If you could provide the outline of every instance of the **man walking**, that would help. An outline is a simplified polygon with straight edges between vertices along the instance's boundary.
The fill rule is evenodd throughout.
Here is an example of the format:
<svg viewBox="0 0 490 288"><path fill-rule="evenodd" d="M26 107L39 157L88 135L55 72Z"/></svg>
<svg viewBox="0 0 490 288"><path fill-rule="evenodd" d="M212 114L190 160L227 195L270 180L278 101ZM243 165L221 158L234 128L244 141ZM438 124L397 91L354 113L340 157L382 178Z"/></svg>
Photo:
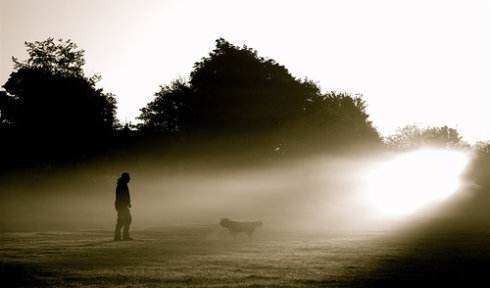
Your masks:
<svg viewBox="0 0 490 288"><path fill-rule="evenodd" d="M131 207L131 205L128 184L130 180L129 172L123 172L117 182L116 193L115 207L117 212L117 223L115 228L115 232L114 241L127 240L132 240L129 235L129 229L131 222L131 216L129 208ZM123 229L123 234L121 239L121 229Z"/></svg>

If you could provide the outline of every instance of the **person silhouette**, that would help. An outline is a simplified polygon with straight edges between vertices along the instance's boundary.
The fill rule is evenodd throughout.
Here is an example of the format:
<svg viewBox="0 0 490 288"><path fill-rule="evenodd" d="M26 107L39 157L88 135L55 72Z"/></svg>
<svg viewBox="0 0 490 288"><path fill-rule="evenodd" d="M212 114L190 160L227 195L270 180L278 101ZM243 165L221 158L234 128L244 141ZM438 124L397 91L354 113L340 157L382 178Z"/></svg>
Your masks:
<svg viewBox="0 0 490 288"><path fill-rule="evenodd" d="M128 172L122 173L117 182L116 193L115 208L117 212L117 221L115 229L114 241L127 240L133 240L129 235L129 231L130 225L132 220L129 208L131 207L131 203L130 198L128 185L127 185L130 181L130 176ZM121 239L121 229L123 229L123 234Z"/></svg>

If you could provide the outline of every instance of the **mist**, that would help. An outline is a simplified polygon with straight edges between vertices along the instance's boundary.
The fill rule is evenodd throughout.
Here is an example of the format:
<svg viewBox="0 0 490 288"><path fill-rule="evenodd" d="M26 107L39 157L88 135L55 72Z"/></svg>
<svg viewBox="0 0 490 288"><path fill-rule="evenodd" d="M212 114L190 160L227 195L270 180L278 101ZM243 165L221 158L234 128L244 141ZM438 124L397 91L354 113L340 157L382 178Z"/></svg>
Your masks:
<svg viewBox="0 0 490 288"><path fill-rule="evenodd" d="M224 156L212 151L205 151L175 158L175 153L162 155L140 151L128 157L100 158L81 164L67 167L42 169L11 173L1 179L1 191L9 191L1 195L2 229L10 230L72 228L94 229L112 227L114 220L114 196L117 177L125 170L131 174L132 180L129 185L134 211L134 230L161 226L194 224L205 225L217 224L221 218L264 221L266 229L332 230L369 229L365 222L367 210L359 201L360 174L367 164L368 156L353 157L328 155L328 154L297 158L255 159L250 155Z"/></svg>
<svg viewBox="0 0 490 288"><path fill-rule="evenodd" d="M259 220L264 222L263 231L303 231L323 233L335 231L365 231L388 230L414 222L448 216L451 206L461 207L461 199L473 198L476 192L467 185L447 201L430 206L429 213L422 211L402 217L384 217L370 205L366 197L366 176L379 164L389 161L402 152L390 152L373 149L344 150L338 153L298 155L294 157L266 157L249 146L247 151L236 153L209 147L223 146L226 140L220 140L221 145L214 141L186 147L170 147L163 153L159 150L137 148L123 154L116 153L104 158L99 157L85 163L63 167L35 169L7 174L1 180L2 191L9 191L1 195L2 229L7 231L73 229L110 229L114 224L114 200L116 180L124 170L131 174L132 179L129 184L133 214L133 226L135 230L153 229L174 226L198 225L211 226L216 225L222 217L246 221ZM400 176L410 182L410 174Z"/></svg>

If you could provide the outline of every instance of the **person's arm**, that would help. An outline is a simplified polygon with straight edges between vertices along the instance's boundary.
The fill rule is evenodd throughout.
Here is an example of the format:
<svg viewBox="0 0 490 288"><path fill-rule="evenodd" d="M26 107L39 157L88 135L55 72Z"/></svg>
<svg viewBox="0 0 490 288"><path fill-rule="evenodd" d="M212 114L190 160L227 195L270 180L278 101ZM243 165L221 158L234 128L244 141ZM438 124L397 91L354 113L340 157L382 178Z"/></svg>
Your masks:
<svg viewBox="0 0 490 288"><path fill-rule="evenodd" d="M118 184L116 187L115 200L114 205L116 210L118 210L118 205L120 202L120 193L121 195L120 187Z"/></svg>

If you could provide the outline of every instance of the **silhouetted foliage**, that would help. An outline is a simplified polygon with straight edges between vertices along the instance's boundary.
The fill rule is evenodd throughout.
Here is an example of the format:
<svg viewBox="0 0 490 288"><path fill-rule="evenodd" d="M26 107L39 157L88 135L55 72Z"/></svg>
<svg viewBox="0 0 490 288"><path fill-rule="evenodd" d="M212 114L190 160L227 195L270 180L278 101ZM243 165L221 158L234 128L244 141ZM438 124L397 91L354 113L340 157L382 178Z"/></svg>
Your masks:
<svg viewBox="0 0 490 288"><path fill-rule="evenodd" d="M301 135L309 134L314 136L313 141L323 145L327 145L332 142L359 141L366 143L376 143L380 141L380 137L377 131L373 126L366 111L366 105L364 100L360 97L354 97L345 93L338 93L333 91L314 98L314 101L309 101L305 109L305 116L301 121L297 129Z"/></svg>
<svg viewBox="0 0 490 288"><path fill-rule="evenodd" d="M79 49L71 40L65 41L50 38L44 41L26 42L28 58L23 62L13 57L14 69L3 87L6 91L0 93L0 131L1 135L0 150L9 152L3 154L0 168L5 167L31 165L50 165L60 161L72 161L93 155L112 142L118 125L115 117L116 101L114 95L105 92L96 86L101 76L96 75L89 77L85 76L83 71L84 59L84 51Z"/></svg>
<svg viewBox="0 0 490 288"><path fill-rule="evenodd" d="M490 187L490 142L479 142L474 145L474 151L473 160L469 170L468 174L470 178L474 183L483 187L487 191Z"/></svg>
<svg viewBox="0 0 490 288"><path fill-rule="evenodd" d="M27 51L29 56L27 60L22 62L13 57L15 68L7 81L3 86L7 92L7 100L2 100L0 108L5 114L9 123L22 135L81 136L111 135L116 123L115 115L116 101L113 95L95 87L99 77L95 76L88 78L83 74L84 57L84 51L78 49L77 45L71 41L54 40L50 38L44 41L26 42Z"/></svg>
<svg viewBox="0 0 490 288"><path fill-rule="evenodd" d="M367 119L364 102L360 99L346 94L329 93L322 95L318 86L311 81L298 79L292 76L286 68L273 60L260 57L255 50L245 46L237 47L222 39L217 39L215 48L208 56L195 63L188 82L178 80L167 86L161 86L159 91L155 94L155 99L142 109L139 119L143 121L139 128L143 131L154 133L196 132L207 132L225 134L241 132L268 132L289 129L298 129L286 133L290 136L318 135L330 137L364 137L374 140L379 140L378 134Z"/></svg>
<svg viewBox="0 0 490 288"><path fill-rule="evenodd" d="M190 96L192 92L188 84L180 80L178 80L167 86L161 86L159 91L155 94L155 99L149 103L148 103L146 107L141 109L141 114L138 119L143 120L143 124L138 126L144 133L167 132L171 133L180 131L185 123L183 123L183 117L185 106L186 98Z"/></svg>
<svg viewBox="0 0 490 288"><path fill-rule="evenodd" d="M245 46L241 48L233 45L223 39L217 39L216 48L210 55L194 65L194 69L191 73L190 86L194 94L191 98L185 119L192 128L217 130L215 129L232 130L251 130L269 128L275 128L289 121L303 116L306 103L319 95L320 91L314 83L295 79L285 67L270 59L266 59L258 56L256 51Z"/></svg>
<svg viewBox="0 0 490 288"><path fill-rule="evenodd" d="M410 125L399 129L397 133L386 138L386 143L391 147L403 149L411 149L425 146L449 148L450 147L456 148L468 145L462 141L462 137L456 129L447 127L447 126L438 127L420 128L414 125Z"/></svg>
<svg viewBox="0 0 490 288"><path fill-rule="evenodd" d="M11 128L16 117L16 99L7 95L6 91L0 91L0 129L7 129Z"/></svg>
<svg viewBox="0 0 490 288"><path fill-rule="evenodd" d="M25 46L27 47L28 59L23 62L14 57L11 58L15 64L15 70L19 70L25 68L37 69L54 74L59 74L83 77L83 65L85 64L84 55L84 50L79 50L77 45L70 40L63 41L61 38L57 42L52 38L48 38L46 41L25 42Z"/></svg>
<svg viewBox="0 0 490 288"><path fill-rule="evenodd" d="M258 143L268 151L272 148L282 153L297 148L299 152L304 148L317 146L321 149L332 144L379 142L379 135L368 119L363 99L344 93L331 92L323 94L315 83L309 80L296 78L283 66L273 60L261 57L252 48L235 46L223 39L218 39L214 50L195 64L188 81L178 80L160 88L151 102L141 110L140 123L135 131L133 125L119 126L115 117L116 100L113 95L97 87L100 76L87 77L84 73L84 51L71 41L55 40L51 38L44 41L26 42L28 57L24 62L14 58L14 70L4 85L5 91L0 93L0 125L2 136L11 140L0 143L10 145L7 150L17 151L18 155L35 162L39 155L45 159L71 159L80 154L90 154L109 142L114 149L122 149L136 143L133 138L153 139L147 136L157 134L172 136L165 138L168 143L187 138L181 135L218 135L238 141L230 147L240 147ZM11 161L17 162L19 156L12 156Z"/></svg>
<svg viewBox="0 0 490 288"><path fill-rule="evenodd" d="M189 82L177 81L168 86L162 86L160 91L155 94L156 99L143 109L140 118L143 122L141 129L157 130L166 132L185 131L197 131L230 132L241 130L249 131L275 127L304 113L303 107L306 100L319 95L319 89L311 82L297 80L282 66L273 61L257 56L256 51L246 47L235 47L223 39L217 39L216 48L208 57L195 64Z"/></svg>

